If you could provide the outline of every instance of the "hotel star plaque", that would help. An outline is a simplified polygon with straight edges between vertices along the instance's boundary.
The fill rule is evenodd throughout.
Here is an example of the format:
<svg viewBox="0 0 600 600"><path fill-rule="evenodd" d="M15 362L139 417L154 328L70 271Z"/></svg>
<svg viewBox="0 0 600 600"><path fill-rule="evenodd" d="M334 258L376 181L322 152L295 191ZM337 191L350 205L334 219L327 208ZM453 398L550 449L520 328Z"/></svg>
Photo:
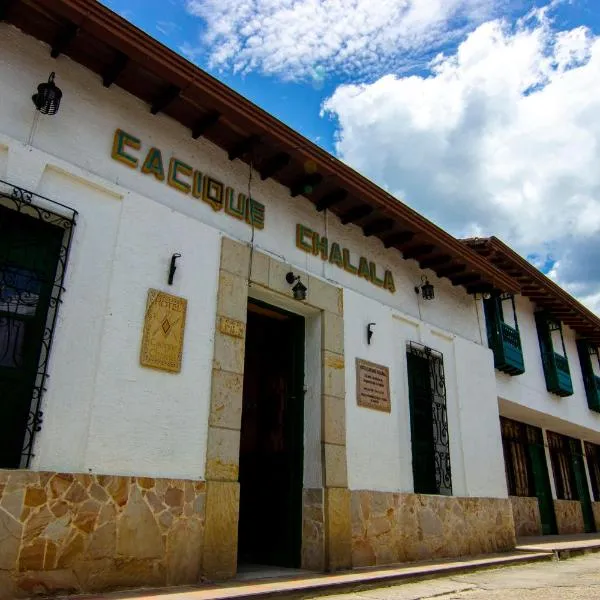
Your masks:
<svg viewBox="0 0 600 600"><path fill-rule="evenodd" d="M181 363L187 304L187 300L155 289L149 289L148 294L142 341L140 360L141 365L152 368L176 373L181 371Z"/></svg>

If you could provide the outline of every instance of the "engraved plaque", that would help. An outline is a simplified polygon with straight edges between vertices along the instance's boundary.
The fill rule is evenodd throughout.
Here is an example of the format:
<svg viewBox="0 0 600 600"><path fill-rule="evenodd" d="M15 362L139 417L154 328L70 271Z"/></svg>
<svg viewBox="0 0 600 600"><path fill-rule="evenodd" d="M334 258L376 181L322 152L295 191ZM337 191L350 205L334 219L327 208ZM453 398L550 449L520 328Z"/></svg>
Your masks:
<svg viewBox="0 0 600 600"><path fill-rule="evenodd" d="M389 368L384 366L360 359L356 359L357 387L357 404L361 406L385 412L391 412L390 392L389 383Z"/></svg>
<svg viewBox="0 0 600 600"><path fill-rule="evenodd" d="M225 335L244 339L245 335L245 324L242 322L224 317L220 317L219 322L219 331Z"/></svg>
<svg viewBox="0 0 600 600"><path fill-rule="evenodd" d="M149 289L148 294L140 359L141 365L171 372L180 372L182 355L184 331L187 305L187 300L155 289Z"/></svg>

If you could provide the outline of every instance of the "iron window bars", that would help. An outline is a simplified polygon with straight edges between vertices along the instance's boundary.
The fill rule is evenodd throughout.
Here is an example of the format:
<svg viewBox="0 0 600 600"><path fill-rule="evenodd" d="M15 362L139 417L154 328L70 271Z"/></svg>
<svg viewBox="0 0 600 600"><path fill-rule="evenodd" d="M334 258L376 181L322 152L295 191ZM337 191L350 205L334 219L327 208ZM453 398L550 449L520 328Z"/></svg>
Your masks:
<svg viewBox="0 0 600 600"><path fill-rule="evenodd" d="M31 401L22 450L20 468L29 468L33 455L33 447L36 434L41 431L43 418L42 402L48 376L48 363L62 294L65 290L64 283L69 252L78 213L75 209L2 180L0 180L0 206L64 230L58 255L57 265L53 280L48 282L51 288L41 345L31 397ZM22 300L23 289L16 290L14 270L7 268L0 272L0 292L10 285L14 293L19 293L18 303ZM8 349L0 348L0 355Z"/></svg>

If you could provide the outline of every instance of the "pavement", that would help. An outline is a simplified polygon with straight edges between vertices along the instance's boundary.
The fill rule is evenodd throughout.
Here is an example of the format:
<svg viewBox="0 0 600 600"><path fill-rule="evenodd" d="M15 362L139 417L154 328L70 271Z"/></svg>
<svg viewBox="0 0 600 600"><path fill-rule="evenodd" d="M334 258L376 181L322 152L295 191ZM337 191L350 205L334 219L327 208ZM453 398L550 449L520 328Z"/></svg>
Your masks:
<svg viewBox="0 0 600 600"><path fill-rule="evenodd" d="M264 567L253 565L242 571L236 579L218 584L202 584L170 588L136 590L90 595L69 596L70 600L80 599L133 600L260 600L269 598L308 599L324 596L331 600L413 600L431 598L446 600L516 599L537 600L569 599L600 600L600 554L590 554L600 551L600 535L550 536L519 539L515 551L476 557L394 565L386 567L358 569L334 574L320 574L303 571ZM561 559L575 557L567 561Z"/></svg>
<svg viewBox="0 0 600 600"><path fill-rule="evenodd" d="M465 574L368 590L327 596L325 600L423 600L427 599L446 600L600 600L600 554L588 554L565 561L540 562L491 570L486 570Z"/></svg>

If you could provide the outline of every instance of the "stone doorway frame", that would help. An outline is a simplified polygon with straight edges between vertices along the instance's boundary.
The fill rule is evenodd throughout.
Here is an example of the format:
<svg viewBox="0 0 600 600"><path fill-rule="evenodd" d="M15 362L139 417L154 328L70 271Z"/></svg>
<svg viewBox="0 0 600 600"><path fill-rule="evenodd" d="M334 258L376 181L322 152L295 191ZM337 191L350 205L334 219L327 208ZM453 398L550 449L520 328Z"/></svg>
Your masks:
<svg viewBox="0 0 600 600"><path fill-rule="evenodd" d="M237 570L237 544L240 490L238 477L247 307L250 287L267 291L289 302L292 297L291 287L284 278L290 269L288 264L254 250L248 245L222 237L216 311L216 320L205 476L206 482L206 503L202 571L207 578L215 580L234 577ZM300 303L318 310L321 320L321 444L322 489L303 491L302 568L332 571L352 566L350 500L347 479L343 296L343 289L304 273L301 279L308 289L306 301Z"/></svg>

